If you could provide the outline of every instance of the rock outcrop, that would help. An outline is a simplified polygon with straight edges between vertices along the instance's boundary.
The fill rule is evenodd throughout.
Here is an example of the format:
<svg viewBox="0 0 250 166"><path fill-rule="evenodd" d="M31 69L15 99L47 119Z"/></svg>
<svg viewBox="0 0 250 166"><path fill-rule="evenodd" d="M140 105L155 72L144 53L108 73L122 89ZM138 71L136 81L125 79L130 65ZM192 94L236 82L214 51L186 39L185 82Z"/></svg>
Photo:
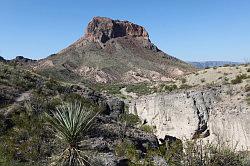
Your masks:
<svg viewBox="0 0 250 166"><path fill-rule="evenodd" d="M149 124L156 127L156 135L160 138L164 138L167 134L183 140L189 139L204 138L209 140L212 142L223 141L228 143L233 146L237 146L237 150L248 149L250 148L250 108L245 99L247 95L242 91L242 87L226 85L225 86L206 89L190 90L171 93L154 94L136 99L130 103L130 112L138 115Z"/></svg>
<svg viewBox="0 0 250 166"><path fill-rule="evenodd" d="M102 43L106 43L109 40L113 38L128 36L135 37L141 37L147 40L149 40L149 36L147 31L146 31L144 27L137 25L127 21L111 20L113 19L102 17L94 17L92 21L89 23L85 33L85 38L91 41Z"/></svg>

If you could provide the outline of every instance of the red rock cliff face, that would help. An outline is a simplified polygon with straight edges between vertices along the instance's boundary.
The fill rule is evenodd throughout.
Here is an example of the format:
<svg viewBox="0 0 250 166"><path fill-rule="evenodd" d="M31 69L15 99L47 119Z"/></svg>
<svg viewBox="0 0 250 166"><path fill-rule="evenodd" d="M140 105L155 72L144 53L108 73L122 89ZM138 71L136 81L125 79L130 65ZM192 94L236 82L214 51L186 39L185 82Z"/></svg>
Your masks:
<svg viewBox="0 0 250 166"><path fill-rule="evenodd" d="M93 19L88 25L87 30L86 28L85 38L91 41L97 42L104 43L113 38L128 36L135 37L141 37L149 41L149 37L148 33L145 29L144 27L137 25L127 21L111 20L113 19L102 17L94 17Z"/></svg>

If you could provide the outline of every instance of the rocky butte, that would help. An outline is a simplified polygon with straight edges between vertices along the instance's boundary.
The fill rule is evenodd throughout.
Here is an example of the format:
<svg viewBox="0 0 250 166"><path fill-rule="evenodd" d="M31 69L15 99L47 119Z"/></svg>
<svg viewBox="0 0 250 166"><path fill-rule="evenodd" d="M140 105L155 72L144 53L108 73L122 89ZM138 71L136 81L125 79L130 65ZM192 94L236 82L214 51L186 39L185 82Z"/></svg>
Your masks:
<svg viewBox="0 0 250 166"><path fill-rule="evenodd" d="M148 33L145 29L144 27L134 24L130 22L126 21L113 20L109 18L99 17L95 17L88 25L87 30L86 28L85 38L91 41L98 42L102 44L106 43L109 40L113 38L128 36L135 37L141 37L144 39L149 41L149 37Z"/></svg>
<svg viewBox="0 0 250 166"><path fill-rule="evenodd" d="M70 77L69 81L89 81L97 83L132 83L156 81L169 81L178 77L194 71L196 69L188 64L180 60L165 53L159 49L150 41L148 32L141 26L127 21L113 20L109 18L101 17L94 17L89 23L85 31L85 35L68 47L56 54L40 61L34 68L34 69L43 73L49 73L60 79L64 80Z"/></svg>

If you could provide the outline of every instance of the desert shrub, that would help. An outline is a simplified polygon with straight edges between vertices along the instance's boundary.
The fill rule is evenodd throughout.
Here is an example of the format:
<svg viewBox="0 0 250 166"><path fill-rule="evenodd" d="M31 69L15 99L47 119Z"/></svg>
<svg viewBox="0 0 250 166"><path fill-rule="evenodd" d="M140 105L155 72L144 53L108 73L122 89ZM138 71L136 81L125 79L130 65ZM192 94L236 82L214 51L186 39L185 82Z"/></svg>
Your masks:
<svg viewBox="0 0 250 166"><path fill-rule="evenodd" d="M179 88L182 89L187 89L192 88L192 86L187 84L181 84Z"/></svg>
<svg viewBox="0 0 250 166"><path fill-rule="evenodd" d="M250 94L248 92L246 99L248 105L250 105Z"/></svg>
<svg viewBox="0 0 250 166"><path fill-rule="evenodd" d="M245 74L240 74L242 75L237 75L235 79L231 80L231 83L234 84L242 83L242 80L247 78L249 77Z"/></svg>
<svg viewBox="0 0 250 166"><path fill-rule="evenodd" d="M170 92L176 89L178 89L177 85L175 84L171 84L173 85L165 85L163 88L164 91L170 91Z"/></svg>
<svg viewBox="0 0 250 166"><path fill-rule="evenodd" d="M247 166L247 152L238 152L233 148L226 144L227 143L222 143L212 144L208 142L204 142L201 140L188 140L190 141L185 141L184 145L180 142L176 141L172 142L167 142L161 145L157 148L151 148L147 149L147 153L145 159L146 161L150 161L149 159L153 156L161 156L166 160L169 165L174 165L197 166Z"/></svg>
<svg viewBox="0 0 250 166"><path fill-rule="evenodd" d="M120 94L120 90L125 87L125 85L119 84L91 84L90 87L97 91L105 91L110 94Z"/></svg>
<svg viewBox="0 0 250 166"><path fill-rule="evenodd" d="M250 68L249 69L248 67L247 72L250 72Z"/></svg>
<svg viewBox="0 0 250 166"><path fill-rule="evenodd" d="M231 65L229 64L224 64L223 67L229 67Z"/></svg>
<svg viewBox="0 0 250 166"><path fill-rule="evenodd" d="M47 88L51 90L56 91L60 93L62 93L66 92L67 88L66 86L62 86L61 83L52 78L49 79L49 80L45 82L46 89Z"/></svg>
<svg viewBox="0 0 250 166"><path fill-rule="evenodd" d="M124 157L124 156L129 160L130 160L131 163L128 165L133 165L137 163L139 163L140 157L140 155L136 148L137 147L133 144L134 143L130 141L125 139L125 140L122 141L117 144L115 148L115 154L119 157Z"/></svg>
<svg viewBox="0 0 250 166"><path fill-rule="evenodd" d="M187 82L186 78L181 78L182 85L183 84Z"/></svg>
<svg viewBox="0 0 250 166"><path fill-rule="evenodd" d="M152 126L144 124L144 125L141 126L140 129L148 133L154 133L155 131L155 126Z"/></svg>
<svg viewBox="0 0 250 166"><path fill-rule="evenodd" d="M203 79L200 80L203 84L205 81L204 77Z"/></svg>
<svg viewBox="0 0 250 166"><path fill-rule="evenodd" d="M0 149L0 164L7 165L42 165L35 162L39 161L45 161L46 157L50 156L54 145L51 140L54 136L50 131L45 128L43 119L41 115L35 113L27 107L19 107L19 114L14 114L8 123L10 123L13 125L2 135L0 135L0 142L1 140Z"/></svg>
<svg viewBox="0 0 250 166"><path fill-rule="evenodd" d="M132 92L137 94L142 95L150 94L152 91L152 89L147 85L149 84L143 83L140 83L136 84L132 84L127 86L126 89L127 92Z"/></svg>
<svg viewBox="0 0 250 166"><path fill-rule="evenodd" d="M62 97L63 101L67 103L72 103L76 101L80 102L82 105L88 108L90 107L94 108L98 107L97 103L95 103L92 101L88 99L83 97L80 95L76 93L67 93L69 94L64 94Z"/></svg>
<svg viewBox="0 0 250 166"><path fill-rule="evenodd" d="M141 123L141 121L138 115L131 114L125 113L121 115L120 114L119 121L127 125L128 126L135 126Z"/></svg>
<svg viewBox="0 0 250 166"><path fill-rule="evenodd" d="M183 165L194 166L215 166L226 165L230 166L232 165L237 166L241 166L245 165L246 161L246 155L237 152L231 147L224 143L216 144L216 145L209 143L205 143L201 140L197 141L193 140L195 141L187 141L184 148L183 159Z"/></svg>
<svg viewBox="0 0 250 166"><path fill-rule="evenodd" d="M250 85L248 83L245 87L245 92L250 92Z"/></svg>

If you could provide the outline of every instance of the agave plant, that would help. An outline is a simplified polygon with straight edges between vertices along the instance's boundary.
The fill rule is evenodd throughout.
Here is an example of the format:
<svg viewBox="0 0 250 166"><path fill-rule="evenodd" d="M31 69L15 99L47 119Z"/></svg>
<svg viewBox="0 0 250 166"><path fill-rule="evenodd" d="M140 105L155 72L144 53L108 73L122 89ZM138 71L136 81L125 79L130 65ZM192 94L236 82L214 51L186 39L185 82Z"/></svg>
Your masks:
<svg viewBox="0 0 250 166"><path fill-rule="evenodd" d="M81 105L78 101L74 103L66 103L57 107L55 111L51 112L53 114L46 114L46 120L55 130L57 134L56 134L61 140L65 142L67 146L62 153L55 158L51 165L58 165L79 166L83 166L90 165L88 157L80 150L79 145L82 136L86 133L93 123L93 121L98 114L91 109L87 109Z"/></svg>

